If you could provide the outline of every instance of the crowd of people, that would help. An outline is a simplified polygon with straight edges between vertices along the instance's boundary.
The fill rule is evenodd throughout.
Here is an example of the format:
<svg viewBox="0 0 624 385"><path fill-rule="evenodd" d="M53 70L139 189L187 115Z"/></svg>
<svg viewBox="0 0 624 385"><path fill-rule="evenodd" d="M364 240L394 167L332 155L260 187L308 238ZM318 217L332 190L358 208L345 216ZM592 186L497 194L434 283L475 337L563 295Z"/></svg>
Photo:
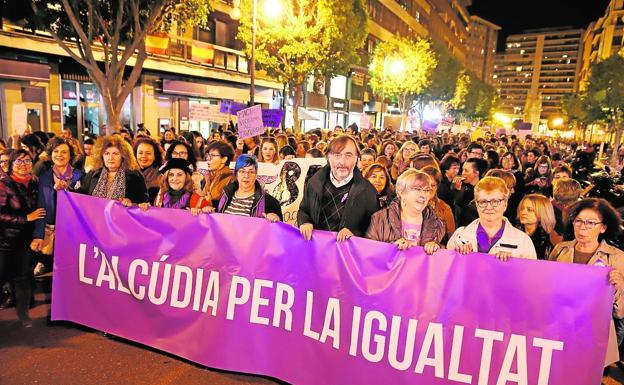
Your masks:
<svg viewBox="0 0 624 385"><path fill-rule="evenodd" d="M194 215L220 213L263 218L270 222L283 221L282 206L286 200L268 193L258 179L258 164L308 157L325 157L328 163L307 180L296 220L301 236L309 241L317 230L335 231L337 243L355 236L395 244L400 251L419 246L429 255L444 247L466 255L475 252L493 255L503 262L512 257L611 267L609 282L615 287L614 325L607 363L618 361L617 347L624 337L622 322L624 315L624 252L620 249L621 213L605 199L589 197L592 187L585 178L595 159L595 147L566 141L484 133L481 137L470 134L397 132L390 127L384 130L360 130L353 124L346 129L316 130L301 135L279 129L267 132L265 137L240 138L225 126L206 139L198 132L177 133L169 128L157 139L144 127L78 142L67 129L57 136L40 132L0 140L0 282L4 291L3 306L14 304L23 327L32 326L28 311L32 296L33 273L51 269L55 226L56 191L67 190L118 201L126 207L137 206L144 210L159 208L187 209ZM205 161L207 170L198 169L198 161Z"/></svg>

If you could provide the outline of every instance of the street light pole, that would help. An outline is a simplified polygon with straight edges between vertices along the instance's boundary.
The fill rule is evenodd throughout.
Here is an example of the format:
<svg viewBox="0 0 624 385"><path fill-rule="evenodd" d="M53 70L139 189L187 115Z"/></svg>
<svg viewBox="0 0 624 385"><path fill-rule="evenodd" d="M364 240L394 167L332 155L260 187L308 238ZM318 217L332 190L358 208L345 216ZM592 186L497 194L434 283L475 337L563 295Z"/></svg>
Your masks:
<svg viewBox="0 0 624 385"><path fill-rule="evenodd" d="M255 102L255 56L256 40L257 18L257 0L253 0L253 4L252 31L252 43L251 52L250 75L250 106L254 106Z"/></svg>

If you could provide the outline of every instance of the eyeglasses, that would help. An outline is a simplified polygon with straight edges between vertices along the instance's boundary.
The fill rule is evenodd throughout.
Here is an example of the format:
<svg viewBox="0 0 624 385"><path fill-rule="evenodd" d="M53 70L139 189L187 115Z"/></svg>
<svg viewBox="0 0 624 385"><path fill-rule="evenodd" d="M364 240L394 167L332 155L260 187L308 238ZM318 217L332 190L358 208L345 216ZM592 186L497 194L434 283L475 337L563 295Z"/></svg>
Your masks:
<svg viewBox="0 0 624 385"><path fill-rule="evenodd" d="M243 176L252 176L257 174L258 173L254 170L239 170L238 173L239 174Z"/></svg>
<svg viewBox="0 0 624 385"><path fill-rule="evenodd" d="M7 160L0 160L0 164L6 164L10 161Z"/></svg>
<svg viewBox="0 0 624 385"><path fill-rule="evenodd" d="M179 152L175 151L173 151L172 154L173 157L183 156L187 156L188 154L188 152L184 151Z"/></svg>
<svg viewBox="0 0 624 385"><path fill-rule="evenodd" d="M582 220L577 218L573 221L573 225L576 227L588 229L592 229L596 227L598 225L603 223L599 221L589 220Z"/></svg>
<svg viewBox="0 0 624 385"><path fill-rule="evenodd" d="M32 164L32 160L28 158L24 158L26 159L17 159L13 162L15 166L16 165L28 165Z"/></svg>
<svg viewBox="0 0 624 385"><path fill-rule="evenodd" d="M206 157L207 160L210 160L214 158L219 158L223 156L219 154L207 154Z"/></svg>
<svg viewBox="0 0 624 385"><path fill-rule="evenodd" d="M491 200L477 200L476 203L479 208L485 208L489 205L491 205L491 207L496 208L500 206L506 199L493 199Z"/></svg>
<svg viewBox="0 0 624 385"><path fill-rule="evenodd" d="M414 192L425 195L429 195L434 190L430 188L411 187L409 189Z"/></svg>
<svg viewBox="0 0 624 385"><path fill-rule="evenodd" d="M347 153L343 154L341 153L337 153L331 152L330 155L331 156L337 160L340 160L344 158L346 160L353 160L356 156L355 154L351 153Z"/></svg>
<svg viewBox="0 0 624 385"><path fill-rule="evenodd" d="M479 151L475 152L476 151L470 151L470 153L468 154L470 154L477 157L482 157L483 155L483 153Z"/></svg>

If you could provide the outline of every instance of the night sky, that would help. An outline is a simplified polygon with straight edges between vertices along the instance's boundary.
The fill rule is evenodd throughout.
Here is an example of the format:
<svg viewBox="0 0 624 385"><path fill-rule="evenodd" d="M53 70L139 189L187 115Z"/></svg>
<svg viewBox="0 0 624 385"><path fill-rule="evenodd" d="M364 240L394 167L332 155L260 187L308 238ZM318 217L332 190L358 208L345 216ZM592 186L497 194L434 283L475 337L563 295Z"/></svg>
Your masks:
<svg viewBox="0 0 624 385"><path fill-rule="evenodd" d="M610 0L583 0L574 2L569 0L524 0L520 1L496 0L473 0L473 5L468 8L470 14L477 15L502 27L499 36L499 52L503 48L506 35L521 32L528 29L568 26L576 28L586 28L591 21L595 21L605 13Z"/></svg>

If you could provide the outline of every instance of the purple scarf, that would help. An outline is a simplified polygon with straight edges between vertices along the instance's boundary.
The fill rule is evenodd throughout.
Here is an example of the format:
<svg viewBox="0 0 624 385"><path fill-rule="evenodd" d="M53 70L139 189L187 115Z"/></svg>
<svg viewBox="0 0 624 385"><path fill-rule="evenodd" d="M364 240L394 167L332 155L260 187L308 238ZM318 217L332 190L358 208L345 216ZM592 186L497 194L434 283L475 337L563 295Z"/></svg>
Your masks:
<svg viewBox="0 0 624 385"><path fill-rule="evenodd" d="M171 199L173 194L173 198L179 196L178 192L174 192L170 190L163 194L163 203L162 207L165 208L179 209L183 209L187 207L187 204L191 196L191 192L186 192L180 195L182 196L174 203L171 203L172 199Z"/></svg>

